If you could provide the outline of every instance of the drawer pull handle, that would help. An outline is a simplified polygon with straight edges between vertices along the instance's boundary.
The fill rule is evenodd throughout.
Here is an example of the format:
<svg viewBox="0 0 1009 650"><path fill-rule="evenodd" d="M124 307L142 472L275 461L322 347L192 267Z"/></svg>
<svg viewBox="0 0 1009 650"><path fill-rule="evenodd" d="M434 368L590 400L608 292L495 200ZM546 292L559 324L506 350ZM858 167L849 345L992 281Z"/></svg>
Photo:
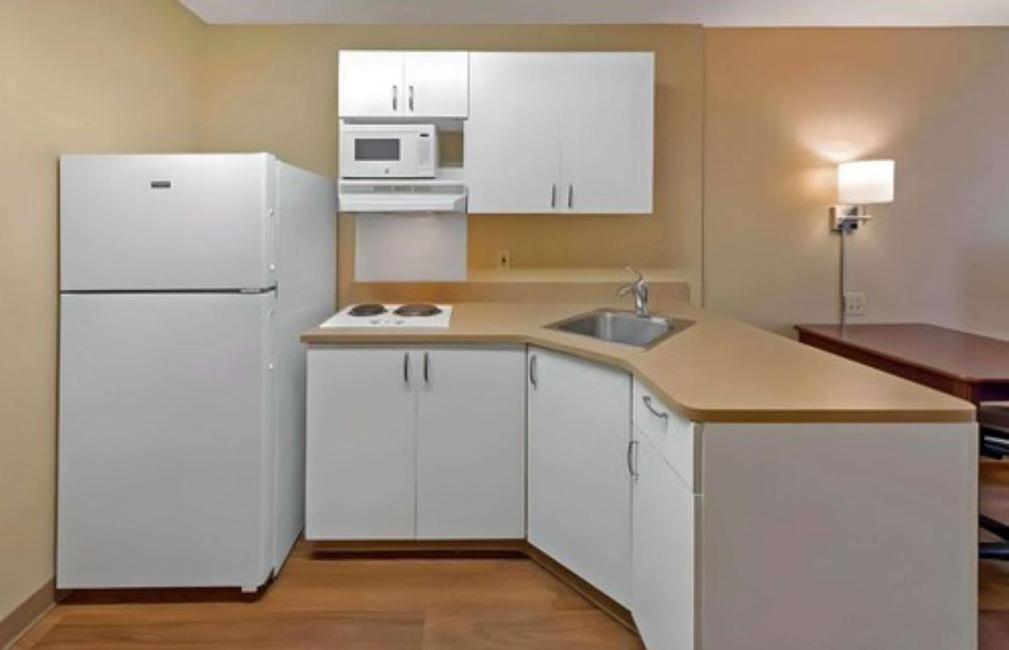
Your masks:
<svg viewBox="0 0 1009 650"><path fill-rule="evenodd" d="M642 400L647 409L655 416L663 419L668 421L669 415L667 412L660 411L654 407L652 398L647 395L642 396Z"/></svg>

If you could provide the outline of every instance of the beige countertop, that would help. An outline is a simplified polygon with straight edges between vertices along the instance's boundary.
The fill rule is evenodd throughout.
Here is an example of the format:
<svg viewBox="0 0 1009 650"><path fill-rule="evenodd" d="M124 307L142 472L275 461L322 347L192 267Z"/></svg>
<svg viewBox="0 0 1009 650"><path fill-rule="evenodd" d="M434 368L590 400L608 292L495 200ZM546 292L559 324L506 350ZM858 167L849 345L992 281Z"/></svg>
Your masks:
<svg viewBox="0 0 1009 650"><path fill-rule="evenodd" d="M342 344L416 344L509 342L533 344L628 370L685 418L701 422L959 422L975 420L975 410L970 403L685 303L656 307L656 313L697 323L646 350L545 328L552 323L599 307L595 304L521 303L455 303L450 327L441 329L315 328L304 333L300 339L311 346Z"/></svg>

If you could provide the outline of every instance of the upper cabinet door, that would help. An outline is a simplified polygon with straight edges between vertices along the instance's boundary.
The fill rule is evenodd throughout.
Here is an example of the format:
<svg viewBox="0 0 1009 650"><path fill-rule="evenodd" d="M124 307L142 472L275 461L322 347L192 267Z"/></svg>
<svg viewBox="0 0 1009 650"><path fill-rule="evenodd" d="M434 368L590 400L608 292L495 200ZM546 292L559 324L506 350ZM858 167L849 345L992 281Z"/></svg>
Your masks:
<svg viewBox="0 0 1009 650"><path fill-rule="evenodd" d="M465 118L468 113L468 94L469 60L468 53L464 51L437 52L433 51L414 51L404 53L404 74L405 100L403 104L404 115L408 117L441 118Z"/></svg>
<svg viewBox="0 0 1009 650"><path fill-rule="evenodd" d="M554 211L561 198L560 175L560 120L561 90L558 84L559 62L556 55L539 53L471 52L469 118L465 125L464 162L468 192L468 212L473 213L542 213Z"/></svg>
<svg viewBox="0 0 1009 650"><path fill-rule="evenodd" d="M407 99L404 84L404 53L399 51L356 51L342 50L339 55L339 116L345 118L362 117L396 117L404 115Z"/></svg>
<svg viewBox="0 0 1009 650"><path fill-rule="evenodd" d="M557 81L563 89L563 192L562 211L576 213L652 213L654 78L654 55L650 53L578 53L557 55L564 69Z"/></svg>

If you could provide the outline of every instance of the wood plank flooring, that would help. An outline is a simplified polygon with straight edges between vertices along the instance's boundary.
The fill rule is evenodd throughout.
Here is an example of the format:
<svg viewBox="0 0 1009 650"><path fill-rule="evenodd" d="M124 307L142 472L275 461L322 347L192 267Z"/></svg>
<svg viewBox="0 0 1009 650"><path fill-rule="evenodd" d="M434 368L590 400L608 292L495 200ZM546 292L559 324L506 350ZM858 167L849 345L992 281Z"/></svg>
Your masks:
<svg viewBox="0 0 1009 650"><path fill-rule="evenodd" d="M622 626L530 560L519 558L421 558L313 557L306 544L298 544L279 579L257 597L242 596L233 590L75 593L50 612L16 644L15 648L146 648L279 649L402 650L641 649L640 641ZM1009 650L1009 563L981 562L979 574L980 650ZM982 464L982 511L1009 522L1009 462Z"/></svg>
<svg viewBox="0 0 1009 650"><path fill-rule="evenodd" d="M305 544L299 544L277 581L258 598L242 597L231 591L136 592L124 595L107 592L74 593L48 614L17 643L16 648L213 648L382 650L641 649L638 637L530 560L522 558L411 558L313 557Z"/></svg>

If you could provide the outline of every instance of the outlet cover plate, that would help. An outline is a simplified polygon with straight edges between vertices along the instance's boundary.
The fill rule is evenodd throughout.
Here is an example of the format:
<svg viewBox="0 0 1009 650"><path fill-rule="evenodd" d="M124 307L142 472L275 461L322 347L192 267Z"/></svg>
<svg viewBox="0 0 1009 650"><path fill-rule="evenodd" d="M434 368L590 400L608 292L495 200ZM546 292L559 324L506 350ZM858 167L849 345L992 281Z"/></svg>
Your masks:
<svg viewBox="0 0 1009 650"><path fill-rule="evenodd" d="M864 292L852 291L847 291L844 295L844 307L846 316L864 316L866 307L866 295Z"/></svg>

